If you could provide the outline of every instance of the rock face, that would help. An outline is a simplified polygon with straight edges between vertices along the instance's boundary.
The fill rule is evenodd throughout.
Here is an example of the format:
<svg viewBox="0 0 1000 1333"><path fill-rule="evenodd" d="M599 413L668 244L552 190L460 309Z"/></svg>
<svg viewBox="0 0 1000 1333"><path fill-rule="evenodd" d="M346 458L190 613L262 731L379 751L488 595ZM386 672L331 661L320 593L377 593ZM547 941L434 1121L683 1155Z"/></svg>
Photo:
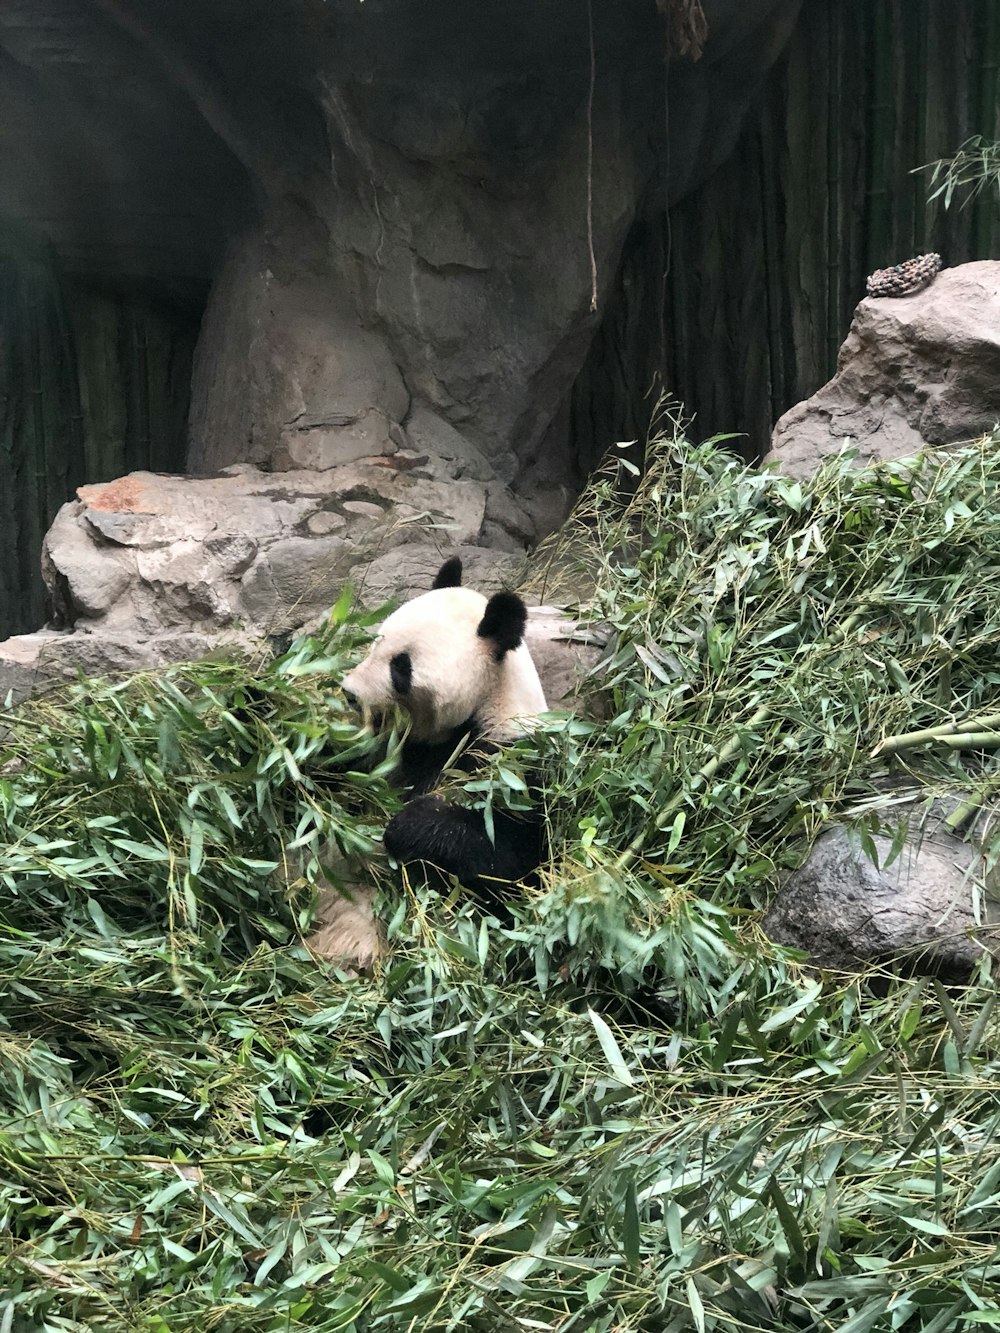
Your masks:
<svg viewBox="0 0 1000 1333"><path fill-rule="evenodd" d="M448 458L400 451L331 468L268 473L242 463L215 477L192 478L137 472L112 483L80 487L77 500L64 505L44 542L43 569L58 628L16 637L0 645L0 700L12 689L16 697L77 672L115 674L210 652L260 651L266 638L287 635L325 613L350 581L368 606L428 590L445 553L462 556L467 584L486 590L515 585L524 571L526 519L510 492L493 477L485 461L468 452ZM571 693L580 670L592 664L601 647L581 642L576 626L551 608L533 608L530 632L550 694L558 702Z"/></svg>
<svg viewBox="0 0 1000 1333"><path fill-rule="evenodd" d="M396 448L475 447L519 491L537 526L549 529L562 516L580 481L563 406L597 326L627 231L642 208L658 211L705 179L732 150L746 109L792 28L801 0L592 0L511 0L501 5L480 0L240 0L9 0L0 9L0 88L6 113L0 126L0 213L47 238L66 270L103 281L140 282L161 296L201 303L211 287L196 359L190 415L189 471L208 474L241 460L291 470L337 466ZM674 40L685 15L703 9L707 36L703 51Z"/></svg>
<svg viewBox="0 0 1000 1333"><path fill-rule="evenodd" d="M966 980L985 948L1000 954L1000 905L984 900L978 920L972 906L983 879L982 859L974 845L965 842L938 826L925 829L922 837L912 837L889 866L891 839L876 834L873 838L879 861L878 867L866 856L856 833L846 825L832 828L819 838L805 864L791 875L762 920L765 932L777 942L803 949L816 966L851 970L865 963L899 959L916 972L931 972L953 981Z"/></svg>
<svg viewBox="0 0 1000 1333"><path fill-rule="evenodd" d="M400 453L328 469L265 473L249 465L237 465L226 474L200 479L137 472L112 483L79 487L78 500L63 507L45 539L43 565L59 625L124 630L142 639L187 628L224 630L236 627L258 635L286 632L330 605L354 568L377 553L397 571L390 591L406 593L443 546L466 552L507 572L518 563L507 553L524 549L508 538L507 552L479 550L492 493L488 482L452 476L445 460ZM508 495L494 498L494 510L516 527L520 516Z"/></svg>
<svg viewBox="0 0 1000 1333"><path fill-rule="evenodd" d="M214 285L195 361L188 465L195 472L244 460L303 466L341 464L419 431L426 447L439 450L444 434L460 433L515 487L539 528L549 530L564 516L579 484L565 421L554 424L587 352L628 229L652 182L659 189L650 130L663 120L664 18L649 1L593 6L593 87L587 17L578 4L483 6L426 5L418 33L389 0L369 0L363 12L337 8L337 41L313 49L313 91L332 165L332 181L313 173L292 200L267 177L261 219L233 240ZM748 88L782 49L798 0L759 0L739 6L705 0L709 39L702 58L668 82L672 189L682 191L723 159L739 129Z"/></svg>
<svg viewBox="0 0 1000 1333"><path fill-rule="evenodd" d="M777 462L783 471L801 476L814 472L824 457L849 445L859 450L858 464L912 455L931 445L943 445L983 435L1000 420L1000 262L982 261L944 270L925 291L901 298L866 298L859 303L849 336L841 349L836 376L811 398L789 410L776 424L766 462Z"/></svg>

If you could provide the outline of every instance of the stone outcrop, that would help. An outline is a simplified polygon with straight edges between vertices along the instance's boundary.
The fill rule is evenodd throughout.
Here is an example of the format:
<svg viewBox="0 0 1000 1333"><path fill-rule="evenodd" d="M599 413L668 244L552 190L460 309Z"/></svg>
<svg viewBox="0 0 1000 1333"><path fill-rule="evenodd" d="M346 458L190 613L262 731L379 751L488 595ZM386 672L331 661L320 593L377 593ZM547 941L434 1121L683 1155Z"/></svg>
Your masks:
<svg viewBox="0 0 1000 1333"><path fill-rule="evenodd" d="M891 861L892 838L877 833L872 838L879 865L866 856L858 833L848 825L835 826L820 836L804 864L791 874L762 919L765 932L777 942L804 950L814 966L851 970L866 964L900 962L917 973L929 972L954 981L966 981L986 948L1000 956L1000 906L982 892L988 878L975 834L965 842L942 825L938 810L926 822L913 821L900 855Z"/></svg>
<svg viewBox="0 0 1000 1333"><path fill-rule="evenodd" d="M382 578L394 594L413 592L423 569L445 547L479 558L479 573L491 563L509 575L524 547L508 536L507 550L480 550L489 504L516 529L523 522L512 499L483 480L453 476L446 461L403 451L319 471L263 472L245 463L215 477L191 478L137 472L111 483L79 487L77 499L62 508L45 539L42 564L59 626L123 631L142 639L191 628L223 630L238 628L257 635L284 633L329 606L357 566L377 555L384 568L398 548L408 548L394 563L396 579Z"/></svg>
<svg viewBox="0 0 1000 1333"><path fill-rule="evenodd" d="M365 458L330 469L266 472L242 463L214 477L190 478L138 472L110 483L80 487L77 498L63 507L45 540L42 565L54 614L53 627L0 643L0 700L11 690L16 697L77 673L114 674L214 652L256 652L322 616L349 582L369 607L428 590L445 553L462 556L467 584L487 591L517 584L524 572L527 520L510 491L495 479L487 463L469 451L446 458L398 450L384 457ZM575 626L550 609L534 608L530 631L551 696L558 701L571 692L580 666L590 664L599 650L581 643Z"/></svg>
<svg viewBox="0 0 1000 1333"><path fill-rule="evenodd" d="M676 198L706 176L732 150L751 89L780 52L798 9L798 0L758 0L739 6L704 0L708 38L698 62L676 60L664 81L667 34L663 13L646 0L592 6L594 71L586 11L575 3L494 7L426 5L418 34L388 0L369 0L363 14L337 9L338 42L314 51L313 93L330 156L332 181L313 174L294 200L268 184L260 220L232 240L203 321L193 386L188 467L195 471L268 456L277 437L309 450L313 438L339 464L369 440L421 429L428 447L439 450L443 432L459 432L513 485L537 526L548 531L562 519L582 481L562 408L594 335L628 230L651 195L664 206L655 139L669 123L670 190Z"/></svg>
<svg viewBox="0 0 1000 1333"><path fill-rule="evenodd" d="M836 376L809 399L790 409L776 424L766 462L776 462L785 473L801 476L812 474L826 456L849 446L858 450L858 464L909 456L927 448L973 439L991 430L1000 419L1000 262L982 261L944 270L925 290L906 297L866 298L859 303L848 338L841 348Z"/></svg>
<svg viewBox="0 0 1000 1333"><path fill-rule="evenodd" d="M104 282L141 283L160 299L205 303L192 390L188 471L210 473L240 461L297 469L341 465L397 445L401 428L438 451L455 432L486 456L499 477L514 484L539 527L557 523L581 482L564 405L599 322L627 232L644 208L657 213L705 180L733 150L746 109L790 34L801 0L703 0L705 42L672 44L688 0L566 0L489 2L371 0L170 0L9 0L0 10L0 87L6 114L0 128L0 212L49 240L64 269Z"/></svg>

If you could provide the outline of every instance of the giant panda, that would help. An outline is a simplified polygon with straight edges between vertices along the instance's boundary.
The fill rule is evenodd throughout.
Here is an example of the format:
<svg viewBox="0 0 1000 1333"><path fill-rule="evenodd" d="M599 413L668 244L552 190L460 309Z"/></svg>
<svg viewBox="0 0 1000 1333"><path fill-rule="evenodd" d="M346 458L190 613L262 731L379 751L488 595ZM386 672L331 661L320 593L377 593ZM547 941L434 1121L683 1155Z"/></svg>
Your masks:
<svg viewBox="0 0 1000 1333"><path fill-rule="evenodd" d="M494 810L492 839L483 813L450 803L432 791L445 765L457 754L454 766L472 772L488 752L523 734L547 707L543 689L524 638L527 613L524 602L512 592L499 592L490 597L461 586L462 562L453 556L441 566L430 591L405 603L385 620L366 658L343 679L344 692L366 716L383 715L399 708L409 717L409 730L401 749L397 780L407 793L407 802L385 827L384 848L402 866L420 862L430 869L453 877L487 903L500 903L507 888L532 876L542 859L544 844L543 818L537 813L524 817Z"/></svg>

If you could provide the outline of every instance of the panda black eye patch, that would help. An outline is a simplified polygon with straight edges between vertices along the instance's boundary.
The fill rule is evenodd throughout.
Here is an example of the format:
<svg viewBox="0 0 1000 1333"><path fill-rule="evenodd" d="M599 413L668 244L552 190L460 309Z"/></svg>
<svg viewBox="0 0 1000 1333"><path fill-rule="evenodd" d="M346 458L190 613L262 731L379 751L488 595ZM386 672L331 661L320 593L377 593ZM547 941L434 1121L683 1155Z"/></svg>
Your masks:
<svg viewBox="0 0 1000 1333"><path fill-rule="evenodd" d="M402 652L394 655L390 661L390 675L393 688L398 695L405 695L410 692L412 681L412 662L409 652Z"/></svg>

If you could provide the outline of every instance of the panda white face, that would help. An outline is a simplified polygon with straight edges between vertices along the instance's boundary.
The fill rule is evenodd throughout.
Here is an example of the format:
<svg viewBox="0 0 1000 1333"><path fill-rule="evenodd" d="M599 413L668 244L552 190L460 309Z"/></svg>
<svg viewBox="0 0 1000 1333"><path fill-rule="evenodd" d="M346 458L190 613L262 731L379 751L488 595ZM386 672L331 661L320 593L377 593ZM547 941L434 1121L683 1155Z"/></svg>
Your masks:
<svg viewBox="0 0 1000 1333"><path fill-rule="evenodd" d="M442 741L474 717L483 733L501 739L517 733L520 720L546 710L545 698L530 654L521 641L526 615L523 603L512 593L499 593L488 600L473 590L450 586L440 587L409 601L386 619L365 660L345 677L343 684L366 714L388 712L398 707L410 715L412 739L432 743Z"/></svg>

